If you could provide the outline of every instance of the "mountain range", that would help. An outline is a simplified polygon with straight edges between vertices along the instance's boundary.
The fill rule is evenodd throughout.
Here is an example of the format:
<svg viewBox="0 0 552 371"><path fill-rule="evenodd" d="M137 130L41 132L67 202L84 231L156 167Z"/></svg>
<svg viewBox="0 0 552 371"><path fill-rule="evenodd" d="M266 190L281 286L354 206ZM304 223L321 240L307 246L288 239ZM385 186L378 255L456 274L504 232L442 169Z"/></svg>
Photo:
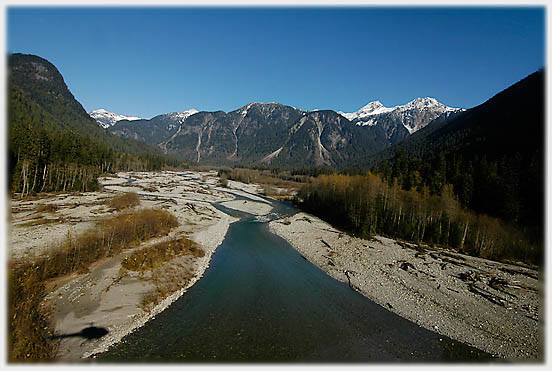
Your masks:
<svg viewBox="0 0 552 371"><path fill-rule="evenodd" d="M231 112L199 112L195 109L156 116L151 119L140 119L100 110L90 112L100 125L116 135L143 141L158 146L167 154L171 154L190 162L199 162L215 164L230 164L234 163L275 165L280 166L330 166L341 167L361 164L364 158L405 138L436 120L446 118L465 110L445 106L433 98L418 98L404 105L387 108L377 101L372 102L352 114L327 110L308 111L273 102L267 103L254 102Z"/></svg>
<svg viewBox="0 0 552 371"><path fill-rule="evenodd" d="M90 116L97 121L98 124L103 128L107 128L114 125L117 122L123 120L133 121L134 120L140 120L140 117L128 116L114 113L108 111L104 109L99 109L89 112Z"/></svg>
<svg viewBox="0 0 552 371"><path fill-rule="evenodd" d="M379 125L385 130L387 138L393 144L407 137L417 131L425 127L433 121L439 118L445 119L459 112L466 111L462 108L451 108L439 102L434 98L427 97L425 98L417 98L406 104L392 107L386 107L379 101L374 101L369 103L357 111L350 113L338 112L342 115L357 125L366 126L372 126Z"/></svg>
<svg viewBox="0 0 552 371"><path fill-rule="evenodd" d="M148 120L124 116L102 111L104 129L86 112L67 87L61 74L53 64L37 56L13 54L8 58L8 168L12 190L24 194L45 191L92 189L98 174L108 171L144 170L159 169L168 164L174 166L182 161L209 165L268 166L292 169L325 167L364 171L369 168L382 174L389 181L396 181L405 189L426 187L432 193L438 193L449 183L462 204L478 212L499 217L510 222L534 229L533 235L538 236L541 230L542 214L543 197L544 131L544 70L538 71L511 86L480 105L466 110L446 107L432 98L418 98L402 106L386 107L378 101L372 102L355 112L347 113L324 110L308 111L276 103L252 103L233 111L198 112L193 109L161 115Z"/></svg>

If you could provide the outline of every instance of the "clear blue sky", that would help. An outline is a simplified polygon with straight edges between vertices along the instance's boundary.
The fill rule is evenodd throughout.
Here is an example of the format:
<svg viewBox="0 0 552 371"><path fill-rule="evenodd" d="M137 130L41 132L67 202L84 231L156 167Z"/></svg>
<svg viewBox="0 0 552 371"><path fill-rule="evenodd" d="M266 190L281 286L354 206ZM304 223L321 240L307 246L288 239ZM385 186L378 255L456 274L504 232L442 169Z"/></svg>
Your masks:
<svg viewBox="0 0 552 371"><path fill-rule="evenodd" d="M35 54L47 59L58 67L71 91L87 111L103 108L119 113L149 118L158 114L189 109L231 111L253 101L269 102L274 101L305 109L329 109L353 112L373 99L387 106L403 104L417 97L432 96L448 106L469 108L478 105L505 88L545 65L545 7L492 8L382 8L366 7L332 8L80 8L46 8L8 7L7 12L7 52Z"/></svg>

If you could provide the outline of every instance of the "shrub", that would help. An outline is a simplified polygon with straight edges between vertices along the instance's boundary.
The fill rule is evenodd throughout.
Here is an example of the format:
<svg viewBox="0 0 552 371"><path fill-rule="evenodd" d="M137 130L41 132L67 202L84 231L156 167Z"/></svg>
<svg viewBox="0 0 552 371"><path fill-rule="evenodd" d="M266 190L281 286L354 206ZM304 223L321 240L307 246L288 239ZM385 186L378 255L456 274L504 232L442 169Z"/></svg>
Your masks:
<svg viewBox="0 0 552 371"><path fill-rule="evenodd" d="M176 217L164 210L145 210L124 214L99 222L97 227L89 230L74 239L68 235L67 240L50 250L49 256L40 258L34 262L17 265L10 265L9 279L9 301L8 305L9 323L9 360L18 362L51 360L55 354L55 347L50 338L51 334L48 328L45 314L39 308L45 293L44 283L47 279L59 277L72 272L85 271L91 263L107 256L112 256L130 244L141 242L153 237L165 235L178 224Z"/></svg>
<svg viewBox="0 0 552 371"><path fill-rule="evenodd" d="M39 204L37 208L37 212L42 213L40 212L45 212L52 213L56 212L58 208L58 206L54 204Z"/></svg>
<svg viewBox="0 0 552 371"><path fill-rule="evenodd" d="M186 238L182 238L156 244L139 250L134 252L130 255L125 257L122 263L123 268L134 271L138 271L153 270L176 257L184 255L191 255L195 257L202 257L205 253L196 243Z"/></svg>
<svg viewBox="0 0 552 371"><path fill-rule="evenodd" d="M108 205L113 209L118 211L138 205L140 201L139 197L136 193L132 192L127 192L120 195L115 196L109 200Z"/></svg>

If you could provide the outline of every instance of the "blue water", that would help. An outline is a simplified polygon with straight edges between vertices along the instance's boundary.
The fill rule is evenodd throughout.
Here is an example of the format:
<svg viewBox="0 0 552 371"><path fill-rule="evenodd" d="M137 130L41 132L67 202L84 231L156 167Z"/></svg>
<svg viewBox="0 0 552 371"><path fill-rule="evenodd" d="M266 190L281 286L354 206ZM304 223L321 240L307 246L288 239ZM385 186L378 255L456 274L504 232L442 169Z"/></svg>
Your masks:
<svg viewBox="0 0 552 371"><path fill-rule="evenodd" d="M259 222L259 218L218 207L222 210L244 218L230 226L225 239L213 256L209 267L202 278L181 298L150 322L125 338L110 350L95 359L101 362L349 362L460 362L491 359L488 354L424 329L392 313L369 300L346 285L333 279L305 259L284 240L269 232L266 223ZM294 214L295 209L286 203L274 202L274 216Z"/></svg>

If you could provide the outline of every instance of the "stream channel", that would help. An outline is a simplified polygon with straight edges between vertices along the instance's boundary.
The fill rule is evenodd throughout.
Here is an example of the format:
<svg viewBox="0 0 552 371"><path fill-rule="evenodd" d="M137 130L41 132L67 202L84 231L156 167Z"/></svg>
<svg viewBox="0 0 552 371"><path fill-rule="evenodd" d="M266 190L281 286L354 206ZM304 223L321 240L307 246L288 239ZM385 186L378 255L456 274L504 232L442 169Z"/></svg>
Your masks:
<svg viewBox="0 0 552 371"><path fill-rule="evenodd" d="M230 226L225 239L213 255L209 267L199 281L167 309L104 353L97 355L91 362L125 363L148 362L156 363L171 362L295 362L454 362L489 361L491 356L474 348L429 331L381 307L352 289L347 285L332 278L304 258L284 240L268 231L267 220L294 214L297 210L291 204L267 199L274 207L268 217L258 217L214 204L221 211L242 218Z"/></svg>

